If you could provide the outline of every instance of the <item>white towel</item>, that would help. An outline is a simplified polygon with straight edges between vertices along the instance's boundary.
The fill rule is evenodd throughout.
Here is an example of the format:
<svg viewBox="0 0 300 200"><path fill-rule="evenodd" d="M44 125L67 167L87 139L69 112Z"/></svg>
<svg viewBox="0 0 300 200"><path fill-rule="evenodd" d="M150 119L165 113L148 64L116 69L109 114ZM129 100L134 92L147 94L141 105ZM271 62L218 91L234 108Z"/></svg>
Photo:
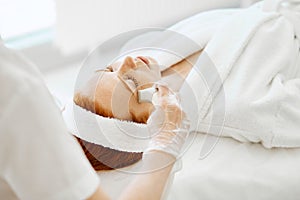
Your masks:
<svg viewBox="0 0 300 200"><path fill-rule="evenodd" d="M88 142L101 145L105 147L122 151L133 152L142 152L148 145L150 137L148 130L146 125L137 123L99 116L76 105L73 101L69 101L66 105L64 110L62 114L65 121L68 129L70 133Z"/></svg>

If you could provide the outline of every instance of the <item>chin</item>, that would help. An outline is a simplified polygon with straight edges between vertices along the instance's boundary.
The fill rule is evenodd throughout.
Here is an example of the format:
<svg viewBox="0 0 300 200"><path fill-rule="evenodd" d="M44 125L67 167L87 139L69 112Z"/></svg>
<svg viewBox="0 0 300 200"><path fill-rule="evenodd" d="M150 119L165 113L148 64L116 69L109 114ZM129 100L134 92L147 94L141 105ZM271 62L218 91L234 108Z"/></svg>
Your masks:
<svg viewBox="0 0 300 200"><path fill-rule="evenodd" d="M151 112L153 109L152 103L151 105L147 105L143 107L143 108L139 110L140 109L135 109L135 111L130 111L130 112L132 116L132 120L133 122L146 124Z"/></svg>

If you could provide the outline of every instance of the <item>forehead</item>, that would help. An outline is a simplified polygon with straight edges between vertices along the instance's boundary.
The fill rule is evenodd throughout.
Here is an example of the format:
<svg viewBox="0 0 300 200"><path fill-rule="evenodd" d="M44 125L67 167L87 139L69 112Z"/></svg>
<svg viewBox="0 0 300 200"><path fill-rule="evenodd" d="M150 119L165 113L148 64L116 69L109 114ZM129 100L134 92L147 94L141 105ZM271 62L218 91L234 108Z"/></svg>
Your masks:
<svg viewBox="0 0 300 200"><path fill-rule="evenodd" d="M95 92L100 96L105 95L109 95L107 94L113 93L117 86L120 85L120 81L118 78L117 73L113 72L98 72L97 78L95 80L96 88Z"/></svg>
<svg viewBox="0 0 300 200"><path fill-rule="evenodd" d="M119 100L128 96L129 92L125 85L124 84L118 77L117 72L101 72L97 80L97 84L95 92L95 95L98 101L107 106L110 107L109 104L110 104L115 100Z"/></svg>
<svg viewBox="0 0 300 200"><path fill-rule="evenodd" d="M129 120L130 119L128 115L129 104L130 98L132 94L126 87L122 81L118 78L117 72L102 72L102 74L97 82L97 86L95 94L96 100L97 105L99 110L99 113L105 113L107 114L103 116L113 117L121 119L125 119Z"/></svg>

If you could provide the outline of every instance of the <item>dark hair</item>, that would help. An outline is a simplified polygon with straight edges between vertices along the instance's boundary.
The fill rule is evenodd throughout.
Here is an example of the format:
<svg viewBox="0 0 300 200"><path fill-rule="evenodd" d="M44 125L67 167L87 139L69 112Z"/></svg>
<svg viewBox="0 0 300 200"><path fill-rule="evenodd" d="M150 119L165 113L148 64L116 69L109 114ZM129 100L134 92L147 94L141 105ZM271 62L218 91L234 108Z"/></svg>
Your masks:
<svg viewBox="0 0 300 200"><path fill-rule="evenodd" d="M96 144L88 142L82 139L75 137L81 146L86 156L91 164L95 170L99 171L104 170L109 170L121 168L131 165L141 160L142 156L142 152L126 152L113 149ZM80 93L76 93L74 97L74 103L81 107L94 113L106 117L113 117L111 113L106 111L100 105L95 105L94 101L88 97L81 95Z"/></svg>
<svg viewBox="0 0 300 200"><path fill-rule="evenodd" d="M99 171L104 170L109 170L121 168L131 165L139 161L142 157L142 152L138 153L129 152L125 152L112 149L95 144L91 143L76 137L84 152L89 161L95 170Z"/></svg>

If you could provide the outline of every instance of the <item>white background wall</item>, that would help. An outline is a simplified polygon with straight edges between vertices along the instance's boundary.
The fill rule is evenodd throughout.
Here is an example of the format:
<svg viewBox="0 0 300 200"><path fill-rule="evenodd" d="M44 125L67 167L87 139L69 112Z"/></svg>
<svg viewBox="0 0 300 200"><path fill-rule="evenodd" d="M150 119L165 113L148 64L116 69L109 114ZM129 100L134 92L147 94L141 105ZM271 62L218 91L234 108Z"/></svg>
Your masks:
<svg viewBox="0 0 300 200"><path fill-rule="evenodd" d="M53 0L0 0L0 32L2 39L6 40L7 39L12 39L18 37L22 37L23 35L44 29L46 29L54 25L55 21L55 8Z"/></svg>
<svg viewBox="0 0 300 200"><path fill-rule="evenodd" d="M240 7L240 0L57 0L56 3L57 12L56 39L55 43L66 53L71 53L78 50L89 49L119 33L137 28L148 27L166 27L182 19L202 11L216 8L229 7Z"/></svg>
<svg viewBox="0 0 300 200"><path fill-rule="evenodd" d="M256 2L261 1L259 0L241 0L241 7L247 7L251 5Z"/></svg>

